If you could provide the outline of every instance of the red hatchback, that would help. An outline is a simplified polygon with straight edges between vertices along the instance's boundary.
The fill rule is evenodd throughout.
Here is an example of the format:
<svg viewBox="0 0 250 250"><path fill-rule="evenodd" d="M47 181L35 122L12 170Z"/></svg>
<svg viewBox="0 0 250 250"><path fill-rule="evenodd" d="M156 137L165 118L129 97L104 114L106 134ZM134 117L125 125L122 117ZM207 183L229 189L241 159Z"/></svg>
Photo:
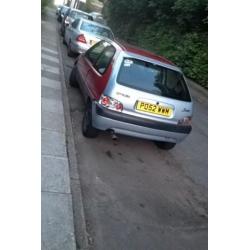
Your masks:
<svg viewBox="0 0 250 250"><path fill-rule="evenodd" d="M82 126L83 135L87 137L95 137L100 130L142 138L156 141L158 146L167 149L173 148L175 144L183 140L191 131L192 102L186 82L185 78L181 70L168 60L152 53L129 45L107 40L102 40L89 49L86 53L79 56L76 60L70 76L70 85L75 87L79 86L83 94L85 103L86 103Z"/></svg>

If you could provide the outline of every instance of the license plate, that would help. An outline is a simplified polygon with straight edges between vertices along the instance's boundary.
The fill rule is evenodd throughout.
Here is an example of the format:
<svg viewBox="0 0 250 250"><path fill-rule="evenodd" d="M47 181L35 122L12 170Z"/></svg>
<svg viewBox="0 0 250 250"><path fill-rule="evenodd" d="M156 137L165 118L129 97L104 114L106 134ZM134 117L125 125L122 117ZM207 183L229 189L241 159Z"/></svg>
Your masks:
<svg viewBox="0 0 250 250"><path fill-rule="evenodd" d="M159 105L147 103L146 102L138 101L136 107L136 109L141 111L155 114L160 115L167 117L171 117L173 113L173 109L171 107L167 107Z"/></svg>

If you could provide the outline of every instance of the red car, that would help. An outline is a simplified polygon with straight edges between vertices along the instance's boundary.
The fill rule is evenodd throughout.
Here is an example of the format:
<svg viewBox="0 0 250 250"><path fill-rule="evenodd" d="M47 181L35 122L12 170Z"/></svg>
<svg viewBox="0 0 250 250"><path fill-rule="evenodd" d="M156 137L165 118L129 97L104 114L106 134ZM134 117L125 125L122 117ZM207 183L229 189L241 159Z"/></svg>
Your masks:
<svg viewBox="0 0 250 250"><path fill-rule="evenodd" d="M142 138L156 141L158 146L162 148L169 149L173 148L175 144L183 140L191 131L192 102L185 79L181 70L168 60L152 53L132 46L127 44L123 44L109 40L101 40L87 51L86 53L79 56L76 60L70 76L70 85L75 87L79 86L83 94L86 105L82 126L83 135L87 137L95 137L100 130Z"/></svg>

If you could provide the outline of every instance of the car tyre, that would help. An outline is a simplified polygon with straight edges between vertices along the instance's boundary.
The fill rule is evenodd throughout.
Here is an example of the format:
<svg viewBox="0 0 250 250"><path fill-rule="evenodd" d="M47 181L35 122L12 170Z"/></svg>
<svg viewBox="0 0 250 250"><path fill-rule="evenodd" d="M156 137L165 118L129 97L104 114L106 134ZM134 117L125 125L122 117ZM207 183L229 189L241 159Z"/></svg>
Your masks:
<svg viewBox="0 0 250 250"><path fill-rule="evenodd" d="M67 49L67 54L69 57L73 57L74 55L74 53L71 48L71 42L69 42Z"/></svg>
<svg viewBox="0 0 250 250"><path fill-rule="evenodd" d="M74 66L70 74L69 81L69 83L71 87L76 87L74 88L78 87L78 83L76 77L76 66Z"/></svg>
<svg viewBox="0 0 250 250"><path fill-rule="evenodd" d="M159 141L155 141L156 146L161 149L168 150L169 150L175 147L176 143L166 142Z"/></svg>
<svg viewBox="0 0 250 250"><path fill-rule="evenodd" d="M97 137L98 133L98 130L92 126L92 105L90 101L86 106L85 108L84 115L82 122L82 132L85 137L89 138L93 138Z"/></svg>

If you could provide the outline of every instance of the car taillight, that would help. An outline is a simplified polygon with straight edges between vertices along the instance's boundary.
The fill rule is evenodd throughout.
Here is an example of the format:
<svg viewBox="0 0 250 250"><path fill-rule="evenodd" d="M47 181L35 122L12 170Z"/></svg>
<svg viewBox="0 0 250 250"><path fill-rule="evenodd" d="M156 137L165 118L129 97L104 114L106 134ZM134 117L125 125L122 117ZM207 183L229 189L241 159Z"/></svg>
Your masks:
<svg viewBox="0 0 250 250"><path fill-rule="evenodd" d="M185 117L177 122L179 123L177 124L182 125L187 125L185 126L191 125L191 123L192 117L188 116L189 117Z"/></svg>
<svg viewBox="0 0 250 250"><path fill-rule="evenodd" d="M86 43L86 40L83 34L80 34L82 35L77 36L76 41L83 43Z"/></svg>
<svg viewBox="0 0 250 250"><path fill-rule="evenodd" d="M108 96L103 95L100 97L99 104L100 104L105 107L113 110L121 112L123 109L123 104L117 100L112 98Z"/></svg>

